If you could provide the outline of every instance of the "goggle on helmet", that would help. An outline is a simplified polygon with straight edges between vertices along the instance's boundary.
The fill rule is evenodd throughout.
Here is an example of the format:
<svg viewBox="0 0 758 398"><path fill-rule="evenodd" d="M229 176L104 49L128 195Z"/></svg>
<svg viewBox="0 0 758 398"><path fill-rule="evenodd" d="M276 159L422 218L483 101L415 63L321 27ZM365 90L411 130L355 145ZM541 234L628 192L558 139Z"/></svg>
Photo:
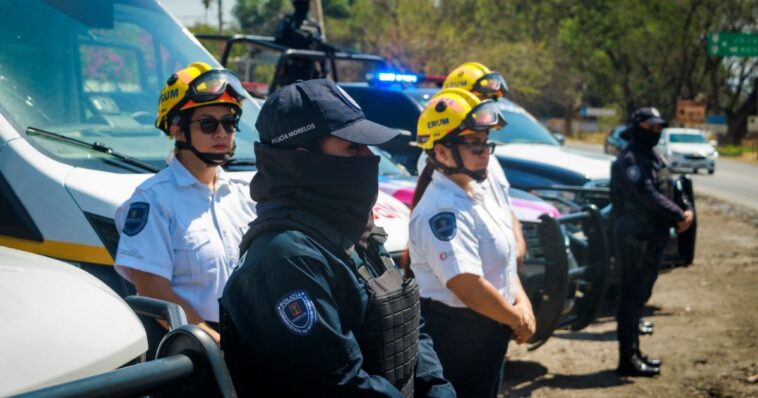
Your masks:
<svg viewBox="0 0 758 398"><path fill-rule="evenodd" d="M155 126L168 133L169 118L173 117L180 111L196 107L217 104L230 104L240 108L246 92L236 75L227 69L214 69L206 63L196 62L172 75L168 80L160 95L157 117Z"/></svg>
<svg viewBox="0 0 758 398"><path fill-rule="evenodd" d="M452 88L458 88L472 92L482 98L496 99L503 96L509 92L507 84L504 78L500 73L492 71L481 63L473 62L467 62L454 69L446 78L443 84L443 89Z"/></svg>
<svg viewBox="0 0 758 398"><path fill-rule="evenodd" d="M479 131L488 131L492 129L504 127L507 123L503 117L497 102L490 100L481 101L474 95L467 91L459 89L447 89L441 91L433 97L422 112L417 125L417 140L415 145L426 150L432 149L436 143L449 140Z"/></svg>

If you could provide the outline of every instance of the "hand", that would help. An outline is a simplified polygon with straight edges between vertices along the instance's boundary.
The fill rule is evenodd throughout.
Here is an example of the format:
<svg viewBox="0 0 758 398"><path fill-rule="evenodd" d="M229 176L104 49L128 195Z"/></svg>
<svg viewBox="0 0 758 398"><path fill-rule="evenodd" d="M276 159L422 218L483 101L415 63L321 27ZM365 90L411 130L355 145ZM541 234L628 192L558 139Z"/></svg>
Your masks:
<svg viewBox="0 0 758 398"><path fill-rule="evenodd" d="M536 330L536 320L534 316L532 308L526 305L516 305L522 315L522 323L517 327L512 329L517 343L522 344L526 343L534 334Z"/></svg>
<svg viewBox="0 0 758 398"><path fill-rule="evenodd" d="M680 233L684 232L690 228L694 220L694 213L690 210L686 210L684 213L684 220L677 222L676 227L677 225L677 231Z"/></svg>
<svg viewBox="0 0 758 398"><path fill-rule="evenodd" d="M206 323L202 322L198 324L198 327L211 336L216 343L216 344L220 344L220 334Z"/></svg>
<svg viewBox="0 0 758 398"><path fill-rule="evenodd" d="M527 245L525 241L522 236L518 236L517 239L517 265L520 266L523 264L527 250Z"/></svg>

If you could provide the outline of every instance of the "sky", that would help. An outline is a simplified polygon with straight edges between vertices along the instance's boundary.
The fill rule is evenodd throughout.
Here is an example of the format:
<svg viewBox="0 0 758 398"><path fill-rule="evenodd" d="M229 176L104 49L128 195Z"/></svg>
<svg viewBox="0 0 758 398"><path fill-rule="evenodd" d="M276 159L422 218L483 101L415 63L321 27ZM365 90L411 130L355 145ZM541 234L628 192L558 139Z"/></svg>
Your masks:
<svg viewBox="0 0 758 398"><path fill-rule="evenodd" d="M206 13L202 0L159 0L159 2L185 26L191 26L198 22L206 23L213 26L217 26L217 7L218 3L214 0ZM237 1L235 0L222 0L223 16L225 26L232 22L237 22L232 20L232 9Z"/></svg>

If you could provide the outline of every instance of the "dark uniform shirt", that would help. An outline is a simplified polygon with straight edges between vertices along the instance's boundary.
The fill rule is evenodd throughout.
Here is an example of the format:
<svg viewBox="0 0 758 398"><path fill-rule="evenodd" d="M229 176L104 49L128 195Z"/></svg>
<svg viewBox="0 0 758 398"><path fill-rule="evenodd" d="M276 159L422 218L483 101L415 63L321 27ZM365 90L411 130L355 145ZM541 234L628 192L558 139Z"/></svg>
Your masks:
<svg viewBox="0 0 758 398"><path fill-rule="evenodd" d="M369 296L354 268L322 243L299 230L264 231L253 240L239 268L231 276L221 300L223 318L227 313L235 327L236 339L243 347L236 347L231 359L222 329L222 343L236 386L241 378L245 378L244 386L260 386L254 391L239 390L240 395L268 392L276 396L344 396L401 397L402 393L384 377L367 373L362 367L364 360L359 343L361 327L365 319ZM417 394L442 397L455 396L452 387L442 376L442 369L428 336L420 333L415 379ZM370 253L358 251L372 274L377 275L376 258L380 253ZM321 223L314 227L328 235L334 231L328 225ZM249 374L234 374L244 368ZM342 247L349 248L350 244L343 242Z"/></svg>
<svg viewBox="0 0 758 398"><path fill-rule="evenodd" d="M611 174L611 197L614 215L617 221L623 223L624 227L637 236L652 238L668 233L668 229L676 223L684 219L682 208L673 201L673 182L664 161L652 150L631 142L618 156L612 165Z"/></svg>

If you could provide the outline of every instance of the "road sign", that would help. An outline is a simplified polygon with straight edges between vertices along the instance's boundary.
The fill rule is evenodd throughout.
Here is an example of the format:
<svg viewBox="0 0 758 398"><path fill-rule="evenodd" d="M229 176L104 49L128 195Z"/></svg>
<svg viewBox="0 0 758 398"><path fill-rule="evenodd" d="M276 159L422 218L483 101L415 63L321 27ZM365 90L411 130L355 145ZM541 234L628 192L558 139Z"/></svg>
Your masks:
<svg viewBox="0 0 758 398"><path fill-rule="evenodd" d="M707 42L707 52L709 56L724 57L758 57L758 33L726 32L709 32Z"/></svg>
<svg viewBox="0 0 758 398"><path fill-rule="evenodd" d="M684 125L705 123L706 106L705 103L689 100L677 100L676 121Z"/></svg>
<svg viewBox="0 0 758 398"><path fill-rule="evenodd" d="M758 116L753 115L748 117L747 130L750 133L758 133Z"/></svg>

